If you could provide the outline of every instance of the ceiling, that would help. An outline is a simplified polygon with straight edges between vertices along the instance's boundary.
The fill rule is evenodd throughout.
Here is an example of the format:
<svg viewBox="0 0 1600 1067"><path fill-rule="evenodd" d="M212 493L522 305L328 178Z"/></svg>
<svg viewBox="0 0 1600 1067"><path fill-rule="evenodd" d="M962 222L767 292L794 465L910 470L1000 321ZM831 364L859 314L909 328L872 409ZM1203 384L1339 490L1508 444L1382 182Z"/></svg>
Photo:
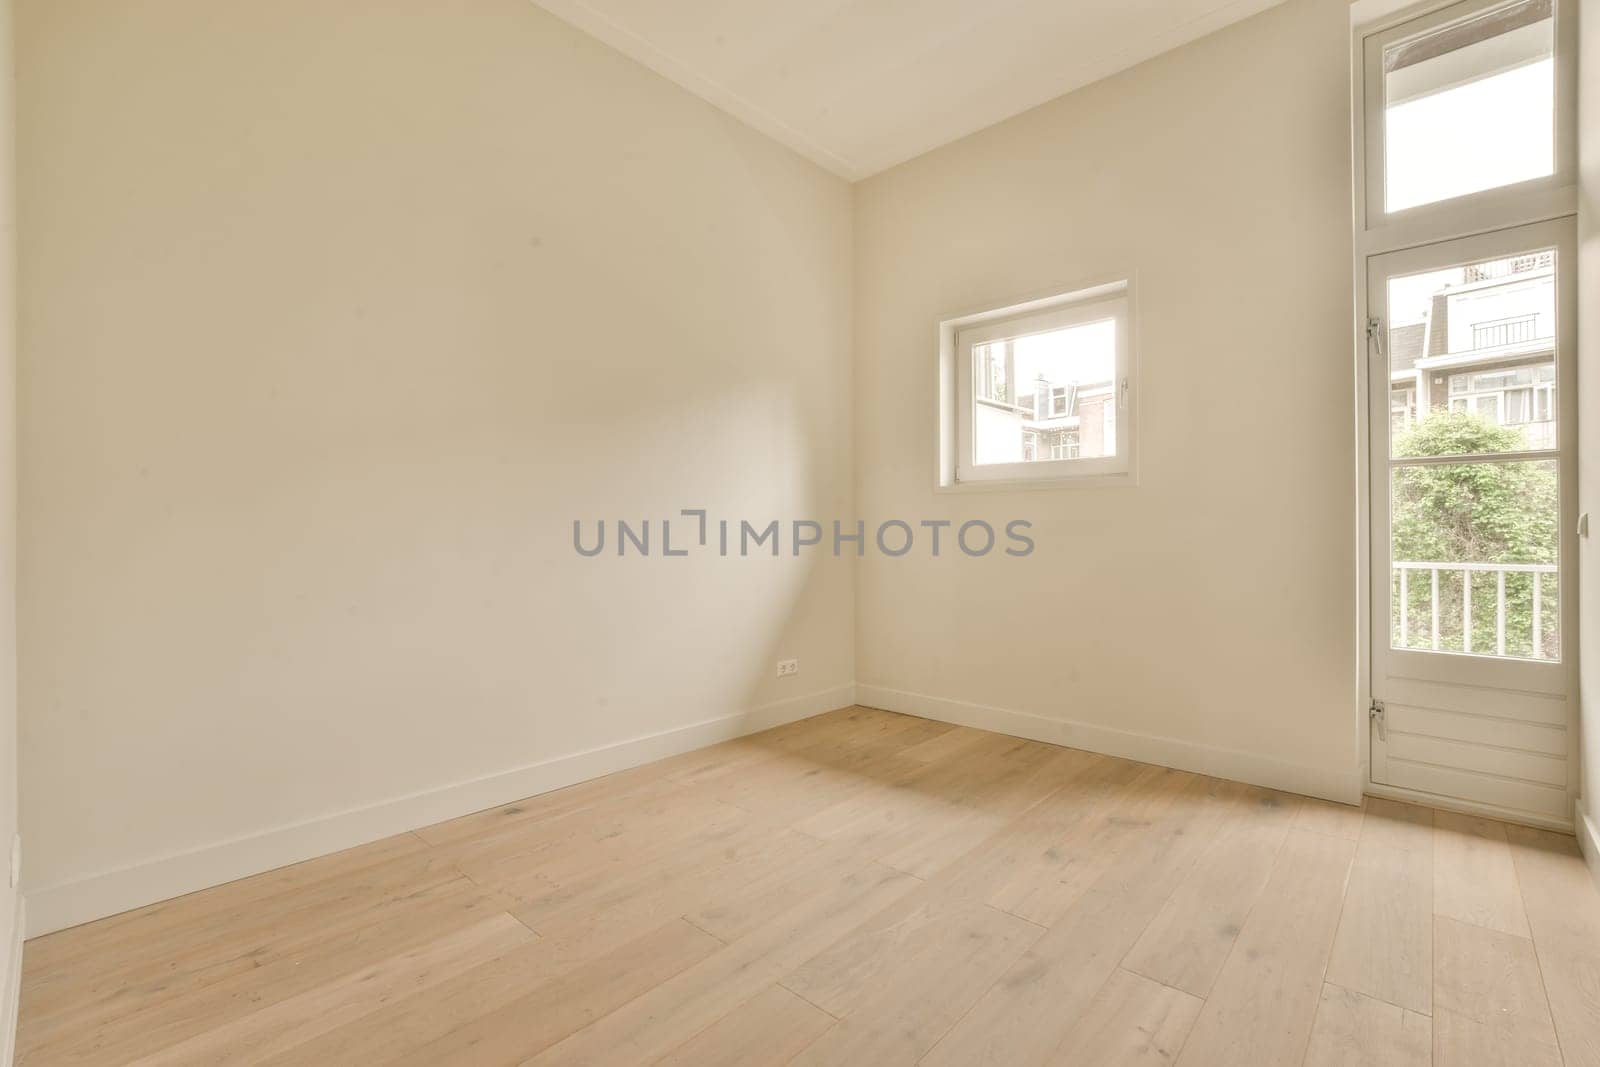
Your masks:
<svg viewBox="0 0 1600 1067"><path fill-rule="evenodd" d="M1281 0L667 0L535 0L539 5L848 180L858 180L1270 7Z"/></svg>

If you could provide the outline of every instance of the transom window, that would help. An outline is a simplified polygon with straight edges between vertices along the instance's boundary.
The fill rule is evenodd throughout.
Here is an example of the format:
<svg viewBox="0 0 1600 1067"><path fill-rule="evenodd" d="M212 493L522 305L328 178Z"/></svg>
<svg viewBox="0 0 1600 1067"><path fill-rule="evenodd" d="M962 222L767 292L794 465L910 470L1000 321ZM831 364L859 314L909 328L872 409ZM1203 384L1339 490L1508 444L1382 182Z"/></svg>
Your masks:
<svg viewBox="0 0 1600 1067"><path fill-rule="evenodd" d="M1373 214L1379 217L1526 183L1551 181L1570 156L1558 135L1557 114L1565 89L1557 70L1556 0L1470 0L1370 37L1367 43L1368 200Z"/></svg>

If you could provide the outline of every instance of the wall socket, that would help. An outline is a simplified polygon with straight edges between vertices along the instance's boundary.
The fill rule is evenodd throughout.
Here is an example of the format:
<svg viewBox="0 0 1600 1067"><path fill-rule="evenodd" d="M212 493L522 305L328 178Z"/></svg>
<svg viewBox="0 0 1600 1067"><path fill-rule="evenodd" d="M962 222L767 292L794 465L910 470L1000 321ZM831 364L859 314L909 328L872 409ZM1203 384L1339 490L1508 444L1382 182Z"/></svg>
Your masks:
<svg viewBox="0 0 1600 1067"><path fill-rule="evenodd" d="M799 662L797 658L791 658L778 661L776 667L776 672L778 678L795 675L799 674Z"/></svg>

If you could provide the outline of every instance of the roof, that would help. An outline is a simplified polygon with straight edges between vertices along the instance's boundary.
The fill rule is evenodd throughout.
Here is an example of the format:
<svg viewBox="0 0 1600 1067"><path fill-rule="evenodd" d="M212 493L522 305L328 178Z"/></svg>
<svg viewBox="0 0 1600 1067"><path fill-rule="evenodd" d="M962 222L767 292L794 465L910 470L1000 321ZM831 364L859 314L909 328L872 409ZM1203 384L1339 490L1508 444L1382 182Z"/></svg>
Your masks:
<svg viewBox="0 0 1600 1067"><path fill-rule="evenodd" d="M1406 370L1413 367L1417 358L1422 354L1427 325L1424 321L1392 328L1389 332L1390 362L1391 370Z"/></svg>

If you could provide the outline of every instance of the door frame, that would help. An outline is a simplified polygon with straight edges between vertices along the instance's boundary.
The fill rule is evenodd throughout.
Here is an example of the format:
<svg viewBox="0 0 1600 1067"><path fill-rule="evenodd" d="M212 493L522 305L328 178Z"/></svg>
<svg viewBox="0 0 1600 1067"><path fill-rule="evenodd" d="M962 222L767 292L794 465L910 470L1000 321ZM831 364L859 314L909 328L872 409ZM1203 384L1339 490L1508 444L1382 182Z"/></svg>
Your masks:
<svg viewBox="0 0 1600 1067"><path fill-rule="evenodd" d="M1362 791L1369 795L1420 803L1571 832L1574 824L1570 809L1566 820L1545 820L1505 810L1374 783L1372 779L1369 709L1372 701L1370 512L1372 463L1369 445L1370 365L1365 330L1367 319L1367 261L1372 256L1518 225L1576 217L1579 197L1575 184L1542 188L1512 197L1478 195L1465 198L1460 211L1443 210L1418 213L1427 217L1391 220L1369 211L1366 184L1367 100L1366 39L1410 21L1455 6L1461 0L1355 0L1350 6L1351 179L1353 195L1351 356L1354 368L1355 409L1352 429L1356 440L1356 510L1354 535L1356 544L1356 698L1351 709ZM1557 0L1558 56L1572 45L1574 0ZM1576 115L1558 115L1558 138L1576 136ZM1578 793L1578 759L1569 760L1569 797ZM1569 735L1577 737L1577 702L1569 699ZM1563 640L1576 643L1576 628L1569 628ZM1576 581L1577 559L1572 560L1572 581Z"/></svg>
<svg viewBox="0 0 1600 1067"><path fill-rule="evenodd" d="M1367 581L1369 682L1377 698L1398 698L1398 692L1385 692L1382 681L1441 683L1561 698L1566 702L1567 776L1565 811L1571 812L1578 787L1577 700L1577 544L1575 532L1577 510L1576 269L1577 249L1576 218L1565 217L1369 256L1365 268L1368 311L1379 313L1381 334L1388 332L1385 285L1389 277L1431 271L1547 247L1556 250L1555 329L1558 448L1553 457L1558 465L1558 597L1562 658L1554 663L1463 654L1449 651L1394 651L1388 645L1391 578L1387 548L1390 456L1389 380L1387 347L1369 345L1367 452L1371 458L1368 482ZM1570 828L1571 819L1548 821L1534 814L1436 794L1425 794L1384 783L1383 743L1368 732L1368 791L1394 791L1438 805L1462 806L1518 821ZM1542 461L1549 453L1511 453L1499 462ZM1410 669L1386 675L1396 660Z"/></svg>

